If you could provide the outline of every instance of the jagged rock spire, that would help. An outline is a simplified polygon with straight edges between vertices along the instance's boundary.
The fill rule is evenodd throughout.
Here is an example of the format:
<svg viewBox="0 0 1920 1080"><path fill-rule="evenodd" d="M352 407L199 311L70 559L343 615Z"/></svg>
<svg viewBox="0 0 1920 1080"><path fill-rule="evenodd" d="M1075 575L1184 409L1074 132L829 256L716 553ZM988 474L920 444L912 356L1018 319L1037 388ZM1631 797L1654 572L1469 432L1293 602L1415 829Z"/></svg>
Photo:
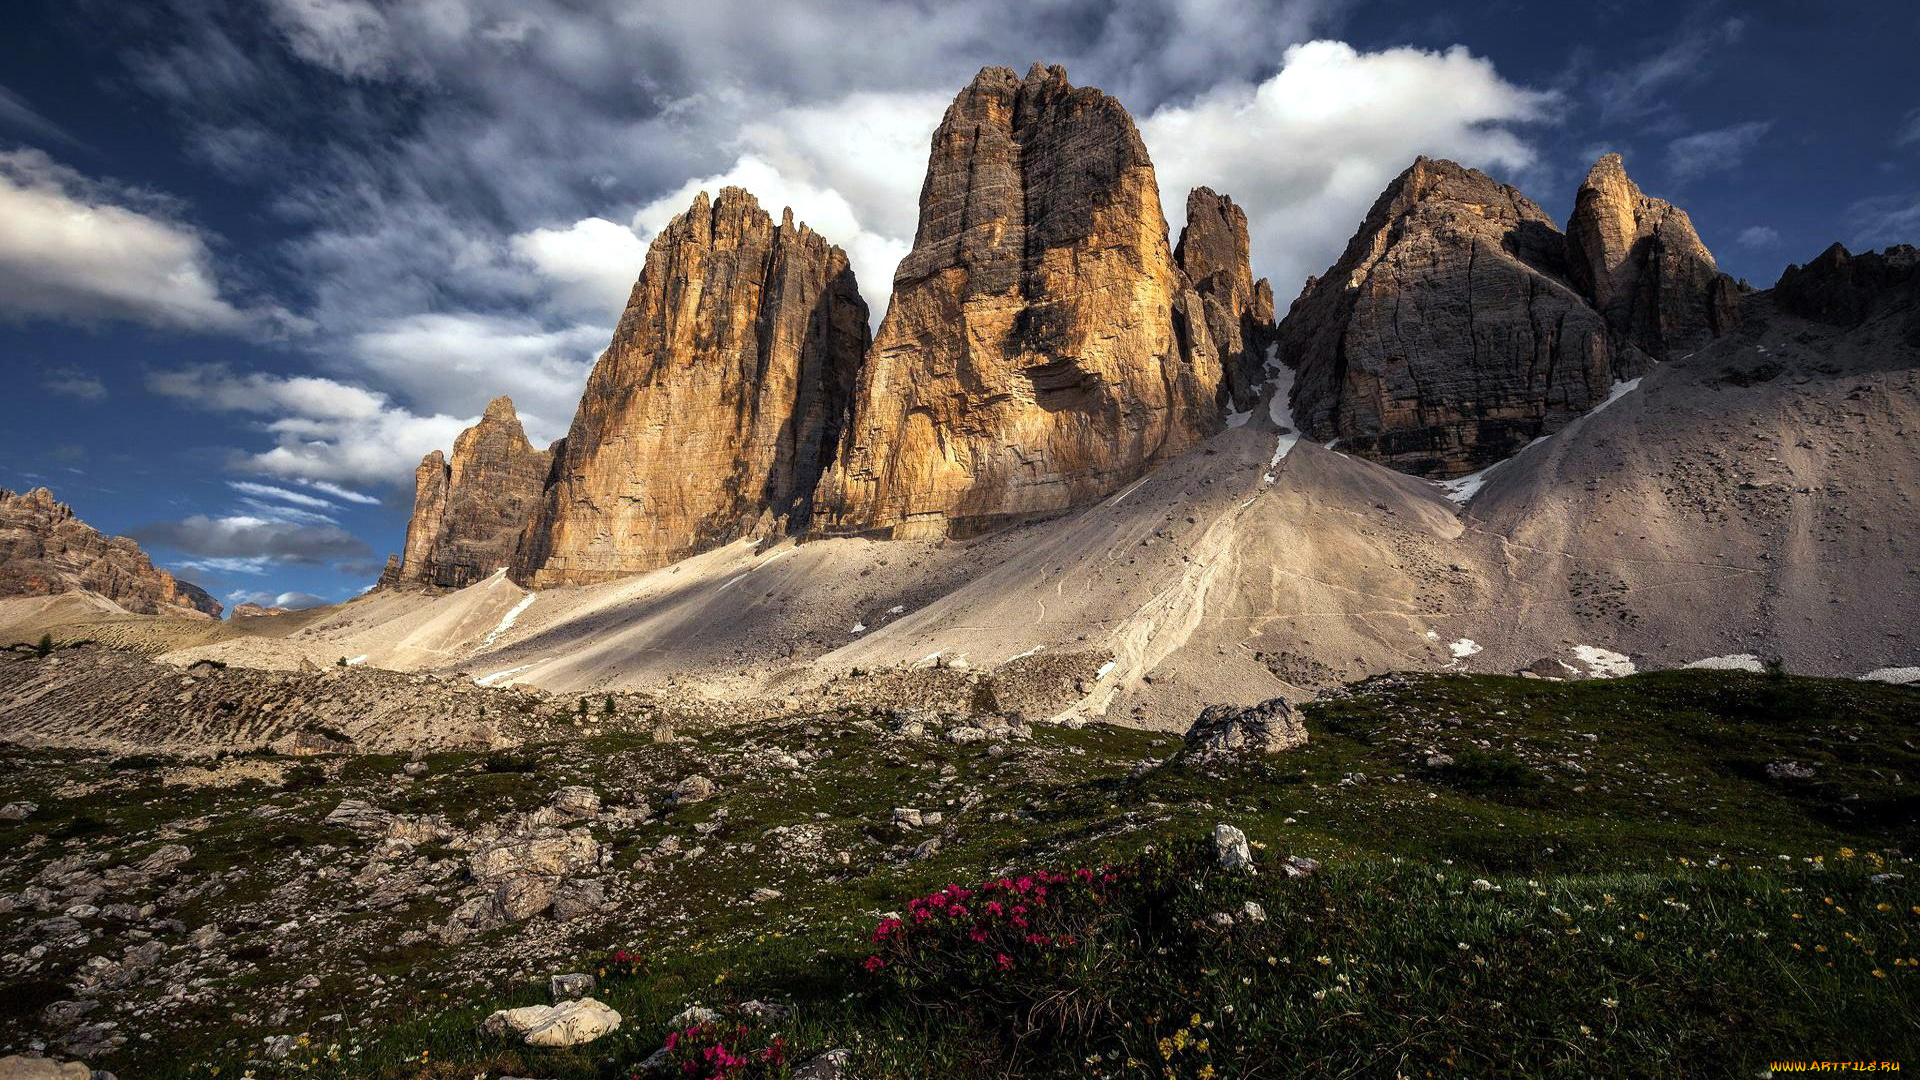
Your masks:
<svg viewBox="0 0 1920 1080"><path fill-rule="evenodd" d="M479 421L456 438L450 459L437 450L428 454L416 470L414 507L397 577L400 582L457 588L478 582L511 562L525 524L539 500L551 457L530 445L511 399L501 395L490 402Z"/></svg>
<svg viewBox="0 0 1920 1080"><path fill-rule="evenodd" d="M1035 65L1024 78L1005 68L986 68L957 96L933 138L914 247L896 271L893 298L860 380L852 425L839 462L823 483L816 526L832 532L882 531L897 536L960 533L1094 501L1218 429L1220 362L1198 300L1173 259L1150 158L1131 118L1118 101L1096 89L1070 85L1062 68Z"/></svg>
<svg viewBox="0 0 1920 1080"><path fill-rule="evenodd" d="M840 439L856 374L869 341L868 314L844 252L784 212L778 226L749 192L731 186L712 199L704 192L657 236L611 343L591 374L568 435L557 447L552 476L514 561L514 578L535 585L586 583L651 569L742 537L804 528L810 518L816 481Z"/></svg>
<svg viewBox="0 0 1920 1080"><path fill-rule="evenodd" d="M1738 291L1733 281L1721 272L1683 209L1644 194L1627 174L1620 154L1610 152L1596 161L1579 190L1567 237L1569 277L1606 320L1615 341L1660 361L1692 352L1731 327L1738 320Z"/></svg>

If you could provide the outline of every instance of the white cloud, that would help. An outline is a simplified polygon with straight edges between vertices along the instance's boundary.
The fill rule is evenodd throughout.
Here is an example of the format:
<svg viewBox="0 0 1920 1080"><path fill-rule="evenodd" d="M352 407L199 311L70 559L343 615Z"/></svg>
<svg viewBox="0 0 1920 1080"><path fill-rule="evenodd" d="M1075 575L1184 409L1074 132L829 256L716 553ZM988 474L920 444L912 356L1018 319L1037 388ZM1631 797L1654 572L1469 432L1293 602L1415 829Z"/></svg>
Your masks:
<svg viewBox="0 0 1920 1080"><path fill-rule="evenodd" d="M784 208L792 207L796 222L803 223L846 251L864 295L877 318L891 287L893 268L911 247L911 237L890 236L868 228L851 202L841 192L787 175L759 156L747 155L724 173L692 179L639 210L633 218L633 230L651 239L675 217L686 211L700 190L716 195L723 186L739 186L751 192L770 215L778 221Z"/></svg>
<svg viewBox="0 0 1920 1080"><path fill-rule="evenodd" d="M299 610L325 605L333 601L306 592L290 591L277 593L252 590L237 590L227 593L226 600L231 604L253 603L263 607Z"/></svg>
<svg viewBox="0 0 1920 1080"><path fill-rule="evenodd" d="M1697 82L1711 75L1711 58L1717 50L1737 43L1744 36L1745 20L1737 17L1711 23L1700 23L1677 30L1671 27L1662 27L1663 48L1629 65L1599 77L1596 92L1602 122L1629 121L1667 110L1660 96L1671 89Z"/></svg>
<svg viewBox="0 0 1920 1080"><path fill-rule="evenodd" d="M1162 108L1140 125L1156 164L1163 202L1176 237L1190 188L1205 185L1234 198L1247 212L1256 272L1273 278L1277 306L1283 312L1304 279L1330 266L1385 185L1422 153L1511 174L1533 166L1537 154L1514 127L1552 117L1558 96L1508 83L1489 62L1458 46L1440 53L1403 47L1365 54L1342 42L1315 41L1287 49L1281 70L1260 85L1227 85L1187 105Z"/></svg>
<svg viewBox="0 0 1920 1080"><path fill-rule="evenodd" d="M1911 244L1920 243L1920 193L1911 195L1876 197L1861 200L1849 206L1847 216L1852 232L1854 250L1870 250L1901 243Z"/></svg>
<svg viewBox="0 0 1920 1080"><path fill-rule="evenodd" d="M616 317L626 301L645 259L646 245L629 227L598 217L588 217L565 228L539 228L512 237L513 250L533 265L551 284L557 300L575 309L608 318Z"/></svg>
<svg viewBox="0 0 1920 1080"><path fill-rule="evenodd" d="M1759 225L1745 228L1736 236L1736 242L1742 246L1754 248L1768 248L1778 246L1781 239L1778 230L1770 226Z"/></svg>
<svg viewBox="0 0 1920 1080"><path fill-rule="evenodd" d="M244 494L266 499L276 499L299 506L317 510L334 510L334 504L326 499L281 487L249 481L229 481L228 486Z"/></svg>
<svg viewBox="0 0 1920 1080"><path fill-rule="evenodd" d="M1894 142L1895 146L1905 146L1920 144L1920 108L1916 108L1908 113L1903 120L1902 124L1895 137Z"/></svg>
<svg viewBox="0 0 1920 1080"><path fill-rule="evenodd" d="M334 497L343 501L369 505L378 505L381 500L367 494L349 489L333 483L298 477L297 482L301 485Z"/></svg>
<svg viewBox="0 0 1920 1080"><path fill-rule="evenodd" d="M1748 121L1717 129L1699 132L1676 138L1668 144L1667 165L1675 177L1682 180L1694 179L1716 172L1737 169L1751 151L1773 126L1771 121Z"/></svg>
<svg viewBox="0 0 1920 1080"><path fill-rule="evenodd" d="M78 322L124 319L164 328L212 331L265 331L297 321L274 309L242 310L222 296L209 246L198 230L174 217L171 206L151 194L116 188L87 178L35 149L0 152L0 316L59 319Z"/></svg>
<svg viewBox="0 0 1920 1080"><path fill-rule="evenodd" d="M391 403L387 396L332 380L307 377L290 378L260 373L237 375L218 365L150 373L147 381L149 390L211 411L247 413L269 417L260 428L276 442L271 450L237 455L236 464L247 470L306 483L394 483L404 481L427 451L446 447L469 422L439 414L420 416Z"/></svg>
<svg viewBox="0 0 1920 1080"><path fill-rule="evenodd" d="M107 387L98 377L90 372L74 367L64 367L48 371L42 378L42 387L50 393L88 402L104 401L109 395Z"/></svg>
<svg viewBox="0 0 1920 1080"><path fill-rule="evenodd" d="M382 321L355 335L348 345L355 365L366 377L424 408L476 417L493 396L510 395L531 439L542 444L565 433L592 364L610 340L615 310L604 324L581 322L550 329L530 317L463 312L421 314Z"/></svg>

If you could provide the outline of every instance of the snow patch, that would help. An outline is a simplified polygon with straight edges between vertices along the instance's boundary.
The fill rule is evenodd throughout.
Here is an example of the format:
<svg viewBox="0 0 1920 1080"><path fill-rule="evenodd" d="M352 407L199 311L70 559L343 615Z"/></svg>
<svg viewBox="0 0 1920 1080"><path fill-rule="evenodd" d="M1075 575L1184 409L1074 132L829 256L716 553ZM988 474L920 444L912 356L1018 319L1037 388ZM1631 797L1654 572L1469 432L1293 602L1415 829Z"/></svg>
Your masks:
<svg viewBox="0 0 1920 1080"><path fill-rule="evenodd" d="M1244 411L1231 411L1226 414L1225 423L1228 428L1237 428L1245 425L1253 415L1253 410L1249 409Z"/></svg>
<svg viewBox="0 0 1920 1080"><path fill-rule="evenodd" d="M916 668L932 665L942 656L942 651L935 651L915 662L912 666Z"/></svg>
<svg viewBox="0 0 1920 1080"><path fill-rule="evenodd" d="M1009 658L1005 663L1010 663L1036 654L1044 649L1045 645L1038 645Z"/></svg>
<svg viewBox="0 0 1920 1080"><path fill-rule="evenodd" d="M1765 664L1760 658L1752 654L1733 654L1705 658L1685 664L1686 669L1726 670L1756 672L1764 672Z"/></svg>
<svg viewBox="0 0 1920 1080"><path fill-rule="evenodd" d="M1278 466L1297 443L1300 437L1293 415L1289 398L1295 379L1295 373L1289 368L1282 367L1275 372L1267 385L1270 395L1268 413L1271 421L1281 432L1277 440L1275 451L1270 461L1270 467ZM1270 484L1275 480L1273 474L1269 473L1264 478L1263 483Z"/></svg>
<svg viewBox="0 0 1920 1080"><path fill-rule="evenodd" d="M1596 414L1607 408L1629 393L1637 389L1642 380L1639 376L1631 380L1616 381L1611 387L1608 396L1600 403L1583 415L1590 416Z"/></svg>
<svg viewBox="0 0 1920 1080"><path fill-rule="evenodd" d="M348 659L346 663L350 666L357 666L365 663L369 659L369 654L362 654Z"/></svg>
<svg viewBox="0 0 1920 1080"><path fill-rule="evenodd" d="M1117 665L1116 661L1110 660L1101 666L1096 673L1096 681L1103 679L1114 670Z"/></svg>
<svg viewBox="0 0 1920 1080"><path fill-rule="evenodd" d="M1116 506L1132 494L1141 486L1146 483L1149 477L1142 477L1141 479L1133 483L1109 500L1106 505L1109 507Z"/></svg>
<svg viewBox="0 0 1920 1080"><path fill-rule="evenodd" d="M479 646L483 650L491 646L497 638L511 628L519 617L534 601L537 594L529 593L504 615L500 621L485 637Z"/></svg>
<svg viewBox="0 0 1920 1080"><path fill-rule="evenodd" d="M1483 647L1471 639L1463 638L1448 644L1449 652L1455 660L1461 660L1479 653L1483 651Z"/></svg>
<svg viewBox="0 0 1920 1080"><path fill-rule="evenodd" d="M498 681L527 670L544 661L544 657L542 659L486 675L474 680L475 685L483 687L490 687L495 685Z"/></svg>
<svg viewBox="0 0 1920 1080"><path fill-rule="evenodd" d="M887 614L892 615L898 615L904 613L905 610L904 605L896 605L888 609Z"/></svg>
<svg viewBox="0 0 1920 1080"><path fill-rule="evenodd" d="M1621 677L1635 674L1637 669L1630 657L1624 654L1598 647L1586 645L1578 645L1573 648L1573 653L1588 669L1593 676L1603 678Z"/></svg>
<svg viewBox="0 0 1920 1080"><path fill-rule="evenodd" d="M1859 678L1864 681L1872 681L1903 685L1920 682L1920 667L1885 667L1868 672Z"/></svg>
<svg viewBox="0 0 1920 1080"><path fill-rule="evenodd" d="M862 622L856 622L851 629L850 633L856 635L864 632L869 628Z"/></svg>

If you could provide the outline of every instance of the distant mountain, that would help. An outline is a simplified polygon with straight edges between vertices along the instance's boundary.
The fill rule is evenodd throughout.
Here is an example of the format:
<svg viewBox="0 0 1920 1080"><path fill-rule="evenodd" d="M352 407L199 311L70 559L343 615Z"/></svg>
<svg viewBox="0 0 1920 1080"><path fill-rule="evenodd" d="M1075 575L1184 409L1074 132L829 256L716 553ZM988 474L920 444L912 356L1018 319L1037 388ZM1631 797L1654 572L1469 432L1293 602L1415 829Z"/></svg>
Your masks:
<svg viewBox="0 0 1920 1080"><path fill-rule="evenodd" d="M0 596L41 596L81 590L93 592L134 613L220 617L222 606L203 590L153 566L148 556L129 538L104 536L78 519L69 505L57 502L48 488L37 488L22 495L0 489Z"/></svg>

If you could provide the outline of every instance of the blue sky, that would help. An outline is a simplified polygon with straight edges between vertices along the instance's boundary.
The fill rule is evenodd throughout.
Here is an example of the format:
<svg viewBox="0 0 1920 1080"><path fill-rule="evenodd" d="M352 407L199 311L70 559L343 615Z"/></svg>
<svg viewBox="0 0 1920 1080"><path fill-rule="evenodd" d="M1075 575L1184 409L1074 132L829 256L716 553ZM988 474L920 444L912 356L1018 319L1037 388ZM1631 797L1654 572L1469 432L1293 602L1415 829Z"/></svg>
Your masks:
<svg viewBox="0 0 1920 1080"><path fill-rule="evenodd" d="M893 264L910 244L928 136L947 100L983 64L1064 63L1072 80L1115 92L1141 122L1176 232L1187 187L1204 182L1237 198L1253 220L1255 270L1273 276L1282 305L1334 256L1382 185L1419 152L1455 158L1519 185L1563 221L1587 165L1615 149L1644 189L1686 207L1725 270L1763 286L1836 239L1858 249L1920 239L1920 92L1910 75L1920 4L1881 2L1437 3L1432 0L947 0L936 2L564 0L23 0L0 38L0 357L11 377L0 407L0 486L49 486L97 528L137 536L162 563L228 601L351 597L402 542L414 463L450 438L497 393L511 393L538 441L562 435L588 368L606 341L652 235L701 188L737 181L847 247L877 319Z"/></svg>

